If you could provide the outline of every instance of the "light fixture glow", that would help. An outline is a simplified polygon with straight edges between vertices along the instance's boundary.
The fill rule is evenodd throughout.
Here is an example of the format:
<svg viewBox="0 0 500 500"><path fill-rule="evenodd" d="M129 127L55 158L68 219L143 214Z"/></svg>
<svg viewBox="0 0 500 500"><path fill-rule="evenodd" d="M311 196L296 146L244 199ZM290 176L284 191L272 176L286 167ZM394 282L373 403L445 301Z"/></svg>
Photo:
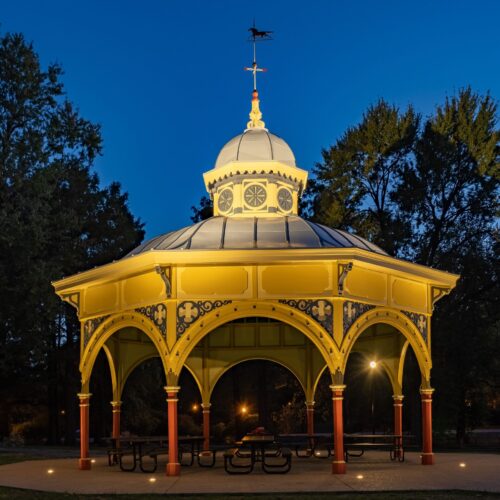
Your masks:
<svg viewBox="0 0 500 500"><path fill-rule="evenodd" d="M246 406L242 406L241 408L241 412L242 414L246 414L248 410Z"/></svg>
<svg viewBox="0 0 500 500"><path fill-rule="evenodd" d="M93 464L97 462L96 461L95 459L91 459L91 463Z"/></svg>
<svg viewBox="0 0 500 500"><path fill-rule="evenodd" d="M371 361L370 361L369 365L371 369L375 369L377 366L377 362L373 360Z"/></svg>
<svg viewBox="0 0 500 500"><path fill-rule="evenodd" d="M154 477L150 477L149 480L150 483L152 483L156 482L156 478Z"/></svg>
<svg viewBox="0 0 500 500"><path fill-rule="evenodd" d="M360 474L355 477L358 479L363 479L364 477L364 476Z"/></svg>
<svg viewBox="0 0 500 500"><path fill-rule="evenodd" d="M461 468L465 468L466 467L466 463L462 463L464 462L460 463L459 465Z"/></svg>
<svg viewBox="0 0 500 500"><path fill-rule="evenodd" d="M192 411L196 412L197 410L198 412L198 406L195 402L192 406Z"/></svg>
<svg viewBox="0 0 500 500"><path fill-rule="evenodd" d="M48 469L47 472L49 475L54 473L54 470L52 469Z"/></svg>

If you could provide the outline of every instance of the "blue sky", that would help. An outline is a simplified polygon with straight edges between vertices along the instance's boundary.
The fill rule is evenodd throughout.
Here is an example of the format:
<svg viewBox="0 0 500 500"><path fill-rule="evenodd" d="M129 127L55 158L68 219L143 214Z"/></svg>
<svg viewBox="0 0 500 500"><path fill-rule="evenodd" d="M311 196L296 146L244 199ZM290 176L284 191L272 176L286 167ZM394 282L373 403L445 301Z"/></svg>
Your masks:
<svg viewBox="0 0 500 500"><path fill-rule="evenodd" d="M468 84L481 93L489 91L495 99L500 98L500 44L498 40L500 2L493 0L344 1L336 0L287 1L187 0L76 0L56 1L0 0L1 32L23 32L38 52L44 65L58 61L66 71L63 78L69 99L78 106L83 117L101 124L105 151L95 166L103 184L118 180L129 194L130 209L146 223L147 238L189 224L192 207L205 192L201 173L212 168L221 146L245 128L252 90L251 76L242 67L251 64L252 55L246 32L255 17L258 28L274 30L274 40L259 45L258 62L269 70L260 80L261 107L268 128L291 144L300 167L310 170L320 158L321 149L330 145L350 126L358 123L365 108L382 97L402 108L411 103L424 115L431 113L435 105Z"/></svg>

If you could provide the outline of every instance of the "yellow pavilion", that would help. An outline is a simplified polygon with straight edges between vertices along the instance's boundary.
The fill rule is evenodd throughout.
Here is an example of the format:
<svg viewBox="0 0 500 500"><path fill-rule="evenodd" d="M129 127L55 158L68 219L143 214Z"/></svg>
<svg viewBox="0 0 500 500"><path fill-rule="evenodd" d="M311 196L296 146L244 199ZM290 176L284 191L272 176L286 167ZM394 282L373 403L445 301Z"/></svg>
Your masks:
<svg viewBox="0 0 500 500"><path fill-rule="evenodd" d="M80 391L81 446L80 469L90 469L89 444L89 383L96 358L102 349L109 363L113 392L111 404L114 437L120 436L121 392L130 373L141 363L152 357L160 357L167 381L169 455L166 474L180 475L177 450L177 407L180 372L186 367L199 387L203 411L204 446L209 449L211 394L222 375L237 363L253 359L271 360L289 369L299 381L305 393L308 434L313 432L315 389L323 372L330 374L333 405L334 455L332 473L345 473L342 406L346 365L352 352L376 357L392 384L394 404L394 434L402 434L403 370L407 349L413 349L421 374L423 441L422 464L432 464L431 318L435 303L455 287L458 276L391 257L380 248L355 235L305 220L298 215L298 203L307 183L307 172L296 165L294 154L286 142L269 131L262 120L257 90L253 92L250 120L244 132L231 139L221 150L213 168L204 174L205 185L214 205L213 218L151 239L120 260L55 282L56 294L76 308L81 324ZM271 318L273 322L252 321L248 318Z"/></svg>

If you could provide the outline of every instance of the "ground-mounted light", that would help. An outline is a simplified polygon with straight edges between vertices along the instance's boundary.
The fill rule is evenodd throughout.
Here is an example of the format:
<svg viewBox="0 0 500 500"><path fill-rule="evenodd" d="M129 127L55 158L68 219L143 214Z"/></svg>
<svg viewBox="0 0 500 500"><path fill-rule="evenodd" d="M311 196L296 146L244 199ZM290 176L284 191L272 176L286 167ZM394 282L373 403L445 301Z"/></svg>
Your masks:
<svg viewBox="0 0 500 500"><path fill-rule="evenodd" d="M466 467L466 463L462 462L459 464L459 467L464 468Z"/></svg>
<svg viewBox="0 0 500 500"><path fill-rule="evenodd" d="M95 459L91 459L91 463L94 464L96 463L96 460Z"/></svg>
<svg viewBox="0 0 500 500"><path fill-rule="evenodd" d="M365 477L363 475L359 474L355 477L358 479L362 479Z"/></svg>
<svg viewBox="0 0 500 500"><path fill-rule="evenodd" d="M52 469L48 469L47 471L47 475L48 474L50 475L54 473L54 470Z"/></svg>
<svg viewBox="0 0 500 500"><path fill-rule="evenodd" d="M156 482L156 478L154 477L150 477L149 480L150 483L154 483Z"/></svg>

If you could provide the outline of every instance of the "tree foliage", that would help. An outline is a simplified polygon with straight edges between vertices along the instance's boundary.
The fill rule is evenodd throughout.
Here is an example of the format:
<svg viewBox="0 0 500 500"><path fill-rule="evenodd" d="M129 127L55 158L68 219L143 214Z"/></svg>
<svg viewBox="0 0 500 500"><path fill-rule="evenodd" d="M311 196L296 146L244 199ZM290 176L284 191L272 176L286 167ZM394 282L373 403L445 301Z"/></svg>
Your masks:
<svg viewBox="0 0 500 500"><path fill-rule="evenodd" d="M450 296L438 303L433 319L433 380L441 397L436 399L437 421L456 426L458 440L463 440L466 427L478 423L479 407L485 400L493 401L499 396L499 319L499 264L498 214L500 133L497 124L497 105L489 95L481 96L467 87L437 107L433 115L424 120L410 107L403 112L383 101L369 108L359 125L351 128L330 148L323 151L323 162L315 167L316 178L308 192L307 210L314 219L326 224L354 231L378 244L392 255L461 275L458 285Z"/></svg>
<svg viewBox="0 0 500 500"><path fill-rule="evenodd" d="M73 311L55 296L50 282L120 257L143 239L142 223L132 216L127 206L127 196L117 183L101 188L97 175L91 171L93 163L102 150L100 127L84 119L66 96L61 82L62 68L54 63L44 70L33 47L19 34L7 34L0 38L0 228L0 385L2 408L0 412L0 434L6 434L15 417L15 406L24 401L32 405L49 406L50 439L58 440L62 411L70 422L66 426L68 439L74 436L75 393L78 389L79 326Z"/></svg>

